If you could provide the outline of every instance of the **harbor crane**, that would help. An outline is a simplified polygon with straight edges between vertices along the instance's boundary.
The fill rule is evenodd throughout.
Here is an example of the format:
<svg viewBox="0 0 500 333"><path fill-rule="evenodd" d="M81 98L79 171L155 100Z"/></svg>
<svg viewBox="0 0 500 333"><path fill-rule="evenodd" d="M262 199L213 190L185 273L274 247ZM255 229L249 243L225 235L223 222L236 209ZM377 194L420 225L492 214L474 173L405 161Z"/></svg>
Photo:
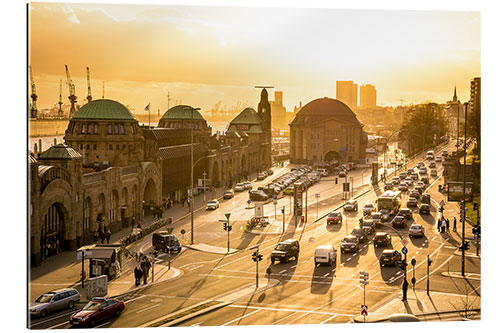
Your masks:
<svg viewBox="0 0 500 333"><path fill-rule="evenodd" d="M69 117L71 119L76 110L75 106L77 97L75 94L75 87L70 77L70 75L69 70L67 65L65 65L66 76L67 78L67 83L69 91L69 95L68 98L70 101L71 105Z"/></svg>
<svg viewBox="0 0 500 333"><path fill-rule="evenodd" d="M62 80L60 80L60 84L59 99L58 106L59 104L58 116L62 118L64 116L62 108L63 103L62 100Z"/></svg>
<svg viewBox="0 0 500 333"><path fill-rule="evenodd" d="M30 118L37 118L37 107L36 105L37 97L35 84L33 79L32 70L31 66L29 66L30 81L31 89L31 94L30 96L32 100L30 110Z"/></svg>
<svg viewBox="0 0 500 333"><path fill-rule="evenodd" d="M89 67L86 67L87 73L87 83L88 93L87 98L88 102L91 102L92 100L91 92L90 77L90 72Z"/></svg>

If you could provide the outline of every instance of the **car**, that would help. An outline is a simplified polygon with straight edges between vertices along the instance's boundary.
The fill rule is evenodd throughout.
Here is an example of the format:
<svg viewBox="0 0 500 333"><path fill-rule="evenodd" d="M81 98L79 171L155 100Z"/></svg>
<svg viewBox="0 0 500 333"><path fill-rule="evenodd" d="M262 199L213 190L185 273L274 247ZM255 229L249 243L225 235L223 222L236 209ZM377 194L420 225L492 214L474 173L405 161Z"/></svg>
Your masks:
<svg viewBox="0 0 500 333"><path fill-rule="evenodd" d="M430 173L431 178L432 177L436 177L438 176L437 171L436 169L432 169Z"/></svg>
<svg viewBox="0 0 500 333"><path fill-rule="evenodd" d="M448 151L444 150L442 152L442 156L447 157L448 155Z"/></svg>
<svg viewBox="0 0 500 333"><path fill-rule="evenodd" d="M408 177L404 179L405 184L409 187L413 186L413 179L412 181L411 177Z"/></svg>
<svg viewBox="0 0 500 333"><path fill-rule="evenodd" d="M371 213L371 217L372 221L376 224L384 222L383 221L383 216L381 212L373 212Z"/></svg>
<svg viewBox="0 0 500 333"><path fill-rule="evenodd" d="M391 211L387 209L381 209L380 212L382 216L382 221L385 222L389 221L392 215L392 211Z"/></svg>
<svg viewBox="0 0 500 333"><path fill-rule="evenodd" d="M370 234L368 235L375 233L375 221L373 220L363 220L362 224L362 228L366 230L367 234Z"/></svg>
<svg viewBox="0 0 500 333"><path fill-rule="evenodd" d="M289 239L278 243L274 250L272 251L271 256L271 263L274 264L276 260L281 262L279 263L288 262L292 258L298 261L299 254L300 250L300 246L298 240L293 239Z"/></svg>
<svg viewBox="0 0 500 333"><path fill-rule="evenodd" d="M424 162L420 161L422 162L418 162L417 165L417 167L420 168L424 166L425 166Z"/></svg>
<svg viewBox="0 0 500 333"><path fill-rule="evenodd" d="M76 289L72 288L64 288L45 293L38 297L34 302L29 305L29 311L30 317L46 317L50 313L65 309L72 309L76 303L80 301L80 294Z"/></svg>
<svg viewBox="0 0 500 333"><path fill-rule="evenodd" d="M429 205L430 205L431 199L431 195L428 193L424 193L423 195L422 193L421 202Z"/></svg>
<svg viewBox="0 0 500 333"><path fill-rule="evenodd" d="M342 219L342 214L339 212L332 212L328 214L327 219L327 224L336 223L342 223L343 217Z"/></svg>
<svg viewBox="0 0 500 333"><path fill-rule="evenodd" d="M430 168L435 168L436 167L436 163L433 161L434 162L430 162L429 165Z"/></svg>
<svg viewBox="0 0 500 333"><path fill-rule="evenodd" d="M428 174L427 173L427 169L425 167L421 167L419 170L419 174L422 175Z"/></svg>
<svg viewBox="0 0 500 333"><path fill-rule="evenodd" d="M412 211L410 209L406 208L401 208L398 214L399 215L401 215L406 217L406 219L411 220L413 217Z"/></svg>
<svg viewBox="0 0 500 333"><path fill-rule="evenodd" d="M415 188L416 189L411 190L409 194L410 199L411 198L414 198L418 200L420 197L420 192L419 190Z"/></svg>
<svg viewBox="0 0 500 333"><path fill-rule="evenodd" d="M361 227L357 226L351 231L351 235L355 236L357 237L359 242L362 243L363 243L368 240L368 237L367 230Z"/></svg>
<svg viewBox="0 0 500 333"><path fill-rule="evenodd" d="M325 169L317 169L316 171L323 177L329 176L328 175L328 171Z"/></svg>
<svg viewBox="0 0 500 333"><path fill-rule="evenodd" d="M407 173L405 172L400 172L399 175L399 179L402 180L406 178L407 177Z"/></svg>
<svg viewBox="0 0 500 333"><path fill-rule="evenodd" d="M241 192L245 190L245 187L243 183L237 183L235 186L234 191L237 192Z"/></svg>
<svg viewBox="0 0 500 333"><path fill-rule="evenodd" d="M441 156L437 156L435 160L437 162L442 162L442 157Z"/></svg>
<svg viewBox="0 0 500 333"><path fill-rule="evenodd" d="M423 183L425 184L429 184L429 180L427 176L424 176L420 178Z"/></svg>
<svg viewBox="0 0 500 333"><path fill-rule="evenodd" d="M344 205L344 210L347 211L357 211L358 209L358 204L356 200L348 200Z"/></svg>
<svg viewBox="0 0 500 333"><path fill-rule="evenodd" d="M398 216L395 216L392 222L392 227L395 228L404 228L407 226L407 222L406 217L401 215L396 215Z"/></svg>
<svg viewBox="0 0 500 333"><path fill-rule="evenodd" d="M250 194L249 199L252 201L265 201L269 199L268 195L261 190L254 190L250 192Z"/></svg>
<svg viewBox="0 0 500 333"><path fill-rule="evenodd" d="M253 186L252 186L251 182L246 182L242 183L244 184L244 189L247 190L252 190Z"/></svg>
<svg viewBox="0 0 500 333"><path fill-rule="evenodd" d="M350 252L357 252L359 249L359 242L358 237L354 236L350 235L352 236L345 236L343 240L341 242L341 253Z"/></svg>
<svg viewBox="0 0 500 333"><path fill-rule="evenodd" d="M375 209L375 207L373 203L366 203L363 208L363 215L370 215Z"/></svg>
<svg viewBox="0 0 500 333"><path fill-rule="evenodd" d="M274 173L275 172L271 169L270 169L268 170L267 171L267 175L273 175Z"/></svg>
<svg viewBox="0 0 500 333"><path fill-rule="evenodd" d="M223 199L230 199L234 197L234 191L231 189L227 190L226 190L223 195Z"/></svg>
<svg viewBox="0 0 500 333"><path fill-rule="evenodd" d="M339 177L343 177L342 178L347 176L347 172L345 171L340 171L339 173Z"/></svg>
<svg viewBox="0 0 500 333"><path fill-rule="evenodd" d="M320 265L324 263L328 264L330 266L336 265L337 259L337 250L331 245L321 245L316 248L314 254L314 262L315 266Z"/></svg>
<svg viewBox="0 0 500 333"><path fill-rule="evenodd" d="M284 195L293 195L294 193L294 188L293 186L289 186L285 188L283 192Z"/></svg>
<svg viewBox="0 0 500 333"><path fill-rule="evenodd" d="M419 178L418 174L414 173L411 174L411 179L415 181L418 181L419 179Z"/></svg>
<svg viewBox="0 0 500 333"><path fill-rule="evenodd" d="M424 226L423 226L419 224L412 224L409 229L409 236L410 238L415 237L424 237L425 230Z"/></svg>
<svg viewBox="0 0 500 333"><path fill-rule="evenodd" d="M403 182L398 185L398 190L404 192L408 190L408 187L406 183Z"/></svg>
<svg viewBox="0 0 500 333"><path fill-rule="evenodd" d="M426 160L433 160L434 159L434 155L432 154L427 154L426 156Z"/></svg>
<svg viewBox="0 0 500 333"><path fill-rule="evenodd" d="M70 316L70 323L74 326L86 326L93 327L97 323L103 320L113 317L118 317L122 313L125 308L125 304L123 301L111 298L99 298L95 297L89 302L79 311Z"/></svg>
<svg viewBox="0 0 500 333"><path fill-rule="evenodd" d="M393 177L391 180L391 184L394 186L398 185L400 181L399 177Z"/></svg>
<svg viewBox="0 0 500 333"><path fill-rule="evenodd" d="M262 173L258 173L257 178L257 180L264 180L267 176L266 174L261 172Z"/></svg>
<svg viewBox="0 0 500 333"><path fill-rule="evenodd" d="M419 198L420 196L423 192L425 189L426 188L422 185L419 184L415 185L414 190L417 190L419 195Z"/></svg>
<svg viewBox="0 0 500 333"><path fill-rule="evenodd" d="M396 250L392 249L387 249L382 252L382 253L379 259L380 266L395 266L399 265L400 262L402 257L400 252Z"/></svg>
<svg viewBox="0 0 500 333"><path fill-rule="evenodd" d="M209 200L211 201L207 202L206 206L206 210L214 210L218 208L219 208L219 201L216 199L212 200Z"/></svg>
<svg viewBox="0 0 500 333"><path fill-rule="evenodd" d="M153 233L152 240L152 245L154 250L169 253L180 253L182 247L177 237L167 231L160 231Z"/></svg>
<svg viewBox="0 0 500 333"><path fill-rule="evenodd" d="M385 246L391 246L392 244L392 238L390 234L386 232L377 232L373 240L374 247Z"/></svg>
<svg viewBox="0 0 500 333"><path fill-rule="evenodd" d="M419 213L422 214L426 214L426 215L430 214L430 206L427 204L421 204L419 208Z"/></svg>
<svg viewBox="0 0 500 333"><path fill-rule="evenodd" d="M393 189L393 187L391 183L386 183L384 186L384 191L389 191Z"/></svg>
<svg viewBox="0 0 500 333"><path fill-rule="evenodd" d="M407 201L407 207L417 207L418 203L418 202L417 198L413 197L409 197Z"/></svg>

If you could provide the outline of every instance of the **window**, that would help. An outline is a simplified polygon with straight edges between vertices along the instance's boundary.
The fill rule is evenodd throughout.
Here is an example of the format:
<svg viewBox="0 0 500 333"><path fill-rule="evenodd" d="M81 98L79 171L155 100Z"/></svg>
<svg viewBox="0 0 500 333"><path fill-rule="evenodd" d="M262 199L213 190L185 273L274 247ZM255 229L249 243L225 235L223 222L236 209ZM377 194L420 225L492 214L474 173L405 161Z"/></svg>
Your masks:
<svg viewBox="0 0 500 333"><path fill-rule="evenodd" d="M110 124L108 124L108 134L112 134L112 125Z"/></svg>
<svg viewBox="0 0 500 333"><path fill-rule="evenodd" d="M97 150L97 146L95 143L93 146L93 150Z"/></svg>
<svg viewBox="0 0 500 333"><path fill-rule="evenodd" d="M126 147L126 145L124 143L122 149L125 149Z"/></svg>
<svg viewBox="0 0 500 333"><path fill-rule="evenodd" d="M86 132L86 124L82 124L81 130L81 134L85 134Z"/></svg>
<svg viewBox="0 0 500 333"><path fill-rule="evenodd" d="M98 124L94 124L94 134L98 134Z"/></svg>
<svg viewBox="0 0 500 333"><path fill-rule="evenodd" d="M80 144L80 150L83 150L83 144Z"/></svg>
<svg viewBox="0 0 500 333"><path fill-rule="evenodd" d="M120 134L125 134L124 125L122 124L120 124Z"/></svg>
<svg viewBox="0 0 500 333"><path fill-rule="evenodd" d="M86 146L87 151L88 150L90 150L90 146L88 143Z"/></svg>
<svg viewBox="0 0 500 333"><path fill-rule="evenodd" d="M114 124L114 134L119 134L118 129L118 124Z"/></svg>
<svg viewBox="0 0 500 333"><path fill-rule="evenodd" d="M131 125L131 131L134 135L135 133L135 129L134 125Z"/></svg>
<svg viewBox="0 0 500 333"><path fill-rule="evenodd" d="M116 150L119 150L119 144L116 144Z"/></svg>
<svg viewBox="0 0 500 333"><path fill-rule="evenodd" d="M110 143L109 148L109 150L113 150L113 147Z"/></svg>

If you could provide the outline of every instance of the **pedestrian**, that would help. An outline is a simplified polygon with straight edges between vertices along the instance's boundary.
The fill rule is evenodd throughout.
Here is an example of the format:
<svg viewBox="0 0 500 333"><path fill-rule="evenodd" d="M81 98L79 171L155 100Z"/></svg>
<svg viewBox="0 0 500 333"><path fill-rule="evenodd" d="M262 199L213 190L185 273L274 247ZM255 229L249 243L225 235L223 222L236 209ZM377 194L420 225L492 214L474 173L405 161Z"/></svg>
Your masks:
<svg viewBox="0 0 500 333"><path fill-rule="evenodd" d="M407 301L407 292L409 284L406 278L405 277L403 283L402 287L403 295L402 301Z"/></svg>
<svg viewBox="0 0 500 333"><path fill-rule="evenodd" d="M185 197L182 197L181 201L182 207L184 207L185 199Z"/></svg>
<svg viewBox="0 0 500 333"><path fill-rule="evenodd" d="M108 245L110 240L111 234L111 233L109 229L107 229L106 233L105 237L106 235L106 241Z"/></svg>
<svg viewBox="0 0 500 333"><path fill-rule="evenodd" d="M97 243L99 239L99 234L97 228L94 232L94 243Z"/></svg>
<svg viewBox="0 0 500 333"><path fill-rule="evenodd" d="M449 231L450 224L449 219L445 219L446 221L446 232L450 232Z"/></svg>
<svg viewBox="0 0 500 333"><path fill-rule="evenodd" d="M137 288L140 284L140 282L142 275L142 270L138 267L136 266L134 270L135 281L135 285Z"/></svg>
<svg viewBox="0 0 500 333"><path fill-rule="evenodd" d="M442 217L441 224L441 233L444 233L446 229L446 220L443 218Z"/></svg>
<svg viewBox="0 0 500 333"><path fill-rule="evenodd" d="M143 276L143 283L144 285L147 284L147 280L149 272L149 267L150 269L151 265L148 259L146 257L143 262L141 264Z"/></svg>
<svg viewBox="0 0 500 333"><path fill-rule="evenodd" d="M104 243L106 236L104 232L102 231L100 231L100 234L101 244L105 244Z"/></svg>
<svg viewBox="0 0 500 333"><path fill-rule="evenodd" d="M455 232L457 231L457 227L456 229L457 225L457 221L456 217L454 217L453 226L453 231Z"/></svg>
<svg viewBox="0 0 500 333"><path fill-rule="evenodd" d="M139 229L143 229L142 228L140 220L137 224L137 228Z"/></svg>
<svg viewBox="0 0 500 333"><path fill-rule="evenodd" d="M188 198L187 201L188 208L190 211L191 198Z"/></svg>

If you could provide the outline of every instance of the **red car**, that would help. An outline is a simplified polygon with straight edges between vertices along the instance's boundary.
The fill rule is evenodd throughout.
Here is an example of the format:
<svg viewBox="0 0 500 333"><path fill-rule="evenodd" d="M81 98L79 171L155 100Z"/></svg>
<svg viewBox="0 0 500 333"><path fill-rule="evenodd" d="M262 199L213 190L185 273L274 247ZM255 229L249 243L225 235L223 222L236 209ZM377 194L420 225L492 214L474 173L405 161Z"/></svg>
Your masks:
<svg viewBox="0 0 500 333"><path fill-rule="evenodd" d="M114 316L118 317L125 308L125 303L119 300L103 298L93 298L90 302L85 305L80 311L72 315L70 319L70 323L74 326L95 326L96 323L100 321Z"/></svg>
<svg viewBox="0 0 500 333"><path fill-rule="evenodd" d="M342 223L342 214L339 212L332 212L328 215L327 220L327 224L334 223Z"/></svg>

